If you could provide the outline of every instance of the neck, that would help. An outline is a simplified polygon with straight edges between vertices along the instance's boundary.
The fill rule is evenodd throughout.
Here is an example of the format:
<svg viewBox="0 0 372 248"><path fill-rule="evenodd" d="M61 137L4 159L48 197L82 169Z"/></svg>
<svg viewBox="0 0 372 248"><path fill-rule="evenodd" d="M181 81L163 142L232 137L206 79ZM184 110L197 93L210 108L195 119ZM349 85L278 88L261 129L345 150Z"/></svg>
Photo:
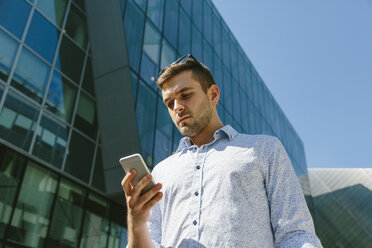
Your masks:
<svg viewBox="0 0 372 248"><path fill-rule="evenodd" d="M219 129L223 127L223 125L219 118L217 117L219 119L213 122L211 120L211 124L204 129L201 133L193 137L190 137L192 143L199 147L205 144L207 144L213 141L214 139L213 134Z"/></svg>

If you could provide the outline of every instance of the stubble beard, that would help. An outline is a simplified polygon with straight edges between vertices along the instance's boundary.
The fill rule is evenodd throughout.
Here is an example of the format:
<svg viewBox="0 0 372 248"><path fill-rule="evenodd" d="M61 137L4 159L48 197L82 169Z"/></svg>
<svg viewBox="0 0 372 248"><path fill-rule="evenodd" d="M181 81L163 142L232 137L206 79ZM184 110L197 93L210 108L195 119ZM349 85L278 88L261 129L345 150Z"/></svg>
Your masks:
<svg viewBox="0 0 372 248"><path fill-rule="evenodd" d="M194 113L190 119L192 120L193 118L193 122L187 123L187 118L182 127L179 124L177 127L183 136L189 137L191 138L196 136L202 132L208 126L211 121L212 117L212 109L209 103L206 98L206 100L202 102L198 108Z"/></svg>

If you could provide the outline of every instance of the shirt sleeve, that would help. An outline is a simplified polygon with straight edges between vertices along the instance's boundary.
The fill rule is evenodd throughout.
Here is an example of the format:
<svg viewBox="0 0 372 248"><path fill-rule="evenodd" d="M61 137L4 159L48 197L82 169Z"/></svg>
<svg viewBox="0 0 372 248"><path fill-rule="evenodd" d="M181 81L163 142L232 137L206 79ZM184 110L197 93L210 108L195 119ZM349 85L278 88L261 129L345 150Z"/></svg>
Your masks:
<svg viewBox="0 0 372 248"><path fill-rule="evenodd" d="M323 247L315 233L312 218L308 209L304 196L288 155L278 138L273 138L270 144L268 160L269 168L266 177L266 187L269 203L271 216L271 220L275 241L276 247L281 248L295 248L299 247L304 248L318 248Z"/></svg>
<svg viewBox="0 0 372 248"><path fill-rule="evenodd" d="M158 202L151 210L150 217L147 223L147 224L151 239L153 243L155 248L160 248L161 246L161 232L162 234L161 227L161 214L159 204Z"/></svg>

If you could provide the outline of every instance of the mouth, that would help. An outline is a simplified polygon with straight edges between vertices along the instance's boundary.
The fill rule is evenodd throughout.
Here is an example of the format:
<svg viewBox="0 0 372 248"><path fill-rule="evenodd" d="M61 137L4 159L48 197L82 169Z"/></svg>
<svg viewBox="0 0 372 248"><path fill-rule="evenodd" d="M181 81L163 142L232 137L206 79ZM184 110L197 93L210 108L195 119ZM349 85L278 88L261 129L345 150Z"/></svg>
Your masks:
<svg viewBox="0 0 372 248"><path fill-rule="evenodd" d="M187 119L191 117L191 116L188 115L186 116L181 117L178 121L178 124L182 124L180 123Z"/></svg>

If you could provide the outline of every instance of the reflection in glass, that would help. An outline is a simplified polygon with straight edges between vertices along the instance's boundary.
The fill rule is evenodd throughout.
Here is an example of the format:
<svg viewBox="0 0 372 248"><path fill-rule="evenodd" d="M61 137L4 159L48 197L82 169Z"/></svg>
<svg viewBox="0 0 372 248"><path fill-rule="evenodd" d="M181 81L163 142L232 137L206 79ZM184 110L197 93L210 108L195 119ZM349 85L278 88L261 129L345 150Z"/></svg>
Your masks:
<svg viewBox="0 0 372 248"><path fill-rule="evenodd" d="M165 67L176 60L176 52L169 44L166 40L163 40L162 45L161 62L161 68L163 68Z"/></svg>
<svg viewBox="0 0 372 248"><path fill-rule="evenodd" d="M0 79L2 79L6 81L10 71L16 52L18 45L18 43L9 36L2 31L0 29L0 45L1 43L0 50Z"/></svg>
<svg viewBox="0 0 372 248"><path fill-rule="evenodd" d="M43 247L44 239L46 238L52 204L57 185L57 178L52 172L38 167L33 162L29 162L27 165L21 188L9 231L7 233L7 239L12 240L30 247Z"/></svg>
<svg viewBox="0 0 372 248"><path fill-rule="evenodd" d="M25 25L27 21L31 7L31 6L23 0L0 0L0 24L20 39L24 31Z"/></svg>
<svg viewBox="0 0 372 248"><path fill-rule="evenodd" d="M58 57L56 63L56 67L73 80L77 83L79 83L82 70L82 68L84 60L84 52L76 45L69 39L65 36L63 36L61 45Z"/></svg>
<svg viewBox="0 0 372 248"><path fill-rule="evenodd" d="M127 4L124 22L125 34L128 54L130 66L138 73L140 57L142 40L142 35L144 24L144 15L136 5L132 1L128 1Z"/></svg>
<svg viewBox="0 0 372 248"><path fill-rule="evenodd" d="M86 203L87 208L84 220L84 225L80 245L81 248L85 247L88 248L92 247L103 248L107 247L107 241L109 228L108 213L109 206L108 202L104 199L96 195L91 193L89 195L87 205Z"/></svg>
<svg viewBox="0 0 372 248"><path fill-rule="evenodd" d="M57 25L60 27L62 26L67 4L67 0L38 0L36 7L40 10L52 21Z"/></svg>
<svg viewBox="0 0 372 248"><path fill-rule="evenodd" d="M68 153L65 165L65 171L79 179L85 182L89 182L90 171L92 166L94 151L94 143L90 141L75 131L73 131L72 134L71 139L68 150Z"/></svg>
<svg viewBox="0 0 372 248"><path fill-rule="evenodd" d="M77 112L75 118L74 126L83 132L88 135L93 139L97 139L96 138L98 127L96 112L95 101L86 94L82 92L81 92L78 105Z"/></svg>
<svg viewBox="0 0 372 248"><path fill-rule="evenodd" d="M171 154L172 138L172 126L173 124L166 107L163 103L161 98L158 97L158 106L157 110L156 129L155 137L154 158L154 163L155 165L159 162L164 159Z"/></svg>
<svg viewBox="0 0 372 248"><path fill-rule="evenodd" d="M19 185L20 179L25 161L23 158L13 151L7 150L5 146L0 144L0 238L4 236L5 229L10 219L17 190Z"/></svg>
<svg viewBox="0 0 372 248"><path fill-rule="evenodd" d="M54 71L52 79L50 84L45 107L50 111L68 122L70 122L73 111L77 91L76 87L60 74L58 72Z"/></svg>
<svg viewBox="0 0 372 248"><path fill-rule="evenodd" d="M136 109L136 117L138 126L140 142L141 147L142 155L147 165L151 167L153 163L152 154L153 143L154 133L154 126L156 110L155 105L156 107L156 96L154 92L147 86L141 81L139 83L138 95Z"/></svg>
<svg viewBox="0 0 372 248"><path fill-rule="evenodd" d="M191 53L191 43L190 45L191 39L191 21L185 12L181 9L180 8L179 26L178 43L178 47L179 53L183 55Z"/></svg>
<svg viewBox="0 0 372 248"><path fill-rule="evenodd" d="M88 92L93 96L95 96L95 90L94 86L93 77L92 66L90 57L88 57L86 64L83 81L83 89L84 89Z"/></svg>
<svg viewBox="0 0 372 248"><path fill-rule="evenodd" d="M171 44L177 44L177 31L178 23L178 5L176 1L165 1L165 5L164 24L164 34Z"/></svg>
<svg viewBox="0 0 372 248"><path fill-rule="evenodd" d="M79 233L81 228L81 224L83 215L83 206L85 190L79 186L70 182L66 180L61 180L59 187L51 224L50 231L48 237L46 241L46 247L76 247L78 242Z"/></svg>
<svg viewBox="0 0 372 248"><path fill-rule="evenodd" d="M68 134L68 127L64 124L61 123L47 114L43 114L40 124L37 131L36 141L33 150L33 154L54 165L59 168L61 168L66 147Z"/></svg>
<svg viewBox="0 0 372 248"><path fill-rule="evenodd" d="M164 0L153 0L147 2L147 15L151 20L157 27L160 30L162 30L162 24L163 12Z"/></svg>
<svg viewBox="0 0 372 248"><path fill-rule="evenodd" d="M105 181L104 174L103 162L102 157L102 153L101 146L99 146L97 152L96 151L96 156L94 170L92 181L92 185L98 189L104 192L106 191Z"/></svg>
<svg viewBox="0 0 372 248"><path fill-rule="evenodd" d="M49 74L50 67L45 63L30 52L24 48L20 56L12 81L12 85L16 88L21 91L26 95L35 100L41 102L43 98L45 91Z"/></svg>
<svg viewBox="0 0 372 248"><path fill-rule="evenodd" d="M26 44L28 45L35 51L52 64L55 52L57 46L59 33L56 28L36 11L35 11L32 19L30 27L27 34L26 40Z"/></svg>
<svg viewBox="0 0 372 248"><path fill-rule="evenodd" d="M11 91L9 91L3 108L0 114L0 137L26 150L29 148L34 130L35 128L35 124L38 112L34 106L23 98L16 94Z"/></svg>
<svg viewBox="0 0 372 248"><path fill-rule="evenodd" d="M84 49L86 48L88 40L86 21L85 15L73 5L71 5L71 7L69 11L69 14L65 28L65 29L70 37Z"/></svg>

